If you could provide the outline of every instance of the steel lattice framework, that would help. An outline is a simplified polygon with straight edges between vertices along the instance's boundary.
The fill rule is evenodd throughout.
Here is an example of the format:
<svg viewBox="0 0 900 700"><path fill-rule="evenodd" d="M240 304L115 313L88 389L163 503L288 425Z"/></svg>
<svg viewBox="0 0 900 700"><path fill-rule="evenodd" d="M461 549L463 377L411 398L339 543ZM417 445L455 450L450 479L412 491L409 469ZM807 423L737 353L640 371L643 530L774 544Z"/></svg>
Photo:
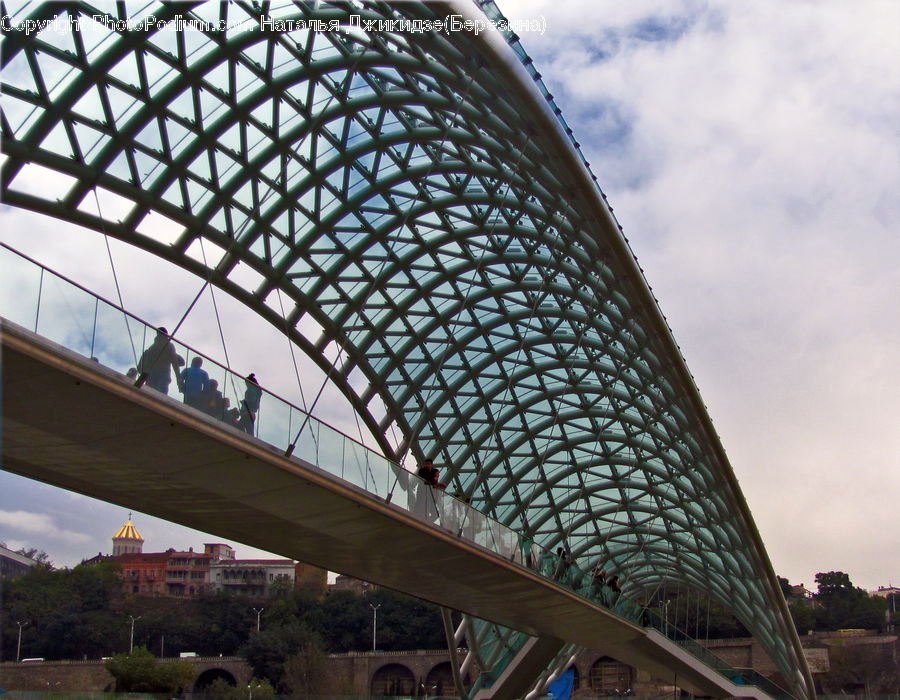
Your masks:
<svg viewBox="0 0 900 700"><path fill-rule="evenodd" d="M271 321L317 362L353 405L387 455L432 456L476 506L547 547L566 545L582 564L600 562L623 573L633 591L675 580L708 593L733 611L772 655L798 695L812 695L810 676L775 577L726 457L663 317L580 151L520 45L510 32L412 31L454 14L498 17L495 6L365 2L164 4L122 2L97 9L79 1L3 9L2 201L103 231L206 277ZM93 193L117 204L98 216Z"/></svg>

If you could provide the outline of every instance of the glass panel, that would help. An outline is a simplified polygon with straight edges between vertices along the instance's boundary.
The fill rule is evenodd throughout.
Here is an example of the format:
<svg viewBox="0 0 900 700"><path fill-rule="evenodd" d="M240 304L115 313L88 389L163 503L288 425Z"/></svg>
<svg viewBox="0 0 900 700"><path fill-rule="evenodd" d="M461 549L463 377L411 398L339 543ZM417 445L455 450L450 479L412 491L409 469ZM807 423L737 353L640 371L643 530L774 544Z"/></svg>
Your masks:
<svg viewBox="0 0 900 700"><path fill-rule="evenodd" d="M91 356L95 313L97 308L97 300L85 291L54 275L46 273L41 287L40 306L37 315L36 332L46 338L88 357Z"/></svg>
<svg viewBox="0 0 900 700"><path fill-rule="evenodd" d="M291 440L290 427L292 416L292 407L280 398L262 390L259 402L259 407L255 417L254 434L261 439L279 448L286 449ZM235 389L235 393L240 395L237 405L240 415L244 416L244 430L249 426L247 405L252 407L253 395L256 390L252 381L245 378L241 387Z"/></svg>
<svg viewBox="0 0 900 700"><path fill-rule="evenodd" d="M3 317L33 331L38 311L38 303L42 281L43 270L35 264L23 264L23 259L17 254L4 246L0 246L0 279L3 283L0 287L0 306L3 310Z"/></svg>
<svg viewBox="0 0 900 700"><path fill-rule="evenodd" d="M102 364L125 374L131 369L135 370L136 376L137 354L137 349L132 340L132 331L140 331L142 324L138 324L119 309L103 301L98 304L94 331L92 357Z"/></svg>

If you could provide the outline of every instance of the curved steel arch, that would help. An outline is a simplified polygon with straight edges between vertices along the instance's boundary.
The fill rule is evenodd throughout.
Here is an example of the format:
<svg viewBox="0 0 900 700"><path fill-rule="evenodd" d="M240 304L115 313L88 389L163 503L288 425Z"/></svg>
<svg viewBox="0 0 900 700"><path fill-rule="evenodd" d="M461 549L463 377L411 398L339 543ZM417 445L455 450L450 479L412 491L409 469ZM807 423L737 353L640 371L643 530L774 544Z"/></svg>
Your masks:
<svg viewBox="0 0 900 700"><path fill-rule="evenodd" d="M284 331L344 393L387 455L433 456L474 504L547 546L567 546L582 559L623 567L627 589L652 588L668 578L708 591L759 636L798 696L813 696L811 678L771 566L711 422L647 283L569 131L515 38L496 33L361 31L349 23L351 13L365 20L432 20L450 14L477 15L477 7L439 3L322 2L279 6L245 2L116 7L117 16L75 1L26 8L10 16L10 24L63 16L70 24L30 34L13 25L3 36L2 201L104 231L211 280ZM122 220L108 220L81 207L97 187L134 202ZM34 183L34 164L74 179L62 197L51 197ZM184 228L169 244L147 218L153 212ZM206 264L189 255L198 239L214 243L222 255ZM177 15L196 24L188 30L163 27ZM326 358L326 347L339 347L345 360L339 367ZM310 339L300 329L308 316L323 333ZM350 376L359 371L369 387L357 392ZM240 281L244 266L258 275L253 286ZM329 31L310 30L312 21L337 22ZM285 315L275 309L275 295L289 300ZM387 411L383 418L370 406L376 395ZM396 447L387 436L392 425L403 436Z"/></svg>

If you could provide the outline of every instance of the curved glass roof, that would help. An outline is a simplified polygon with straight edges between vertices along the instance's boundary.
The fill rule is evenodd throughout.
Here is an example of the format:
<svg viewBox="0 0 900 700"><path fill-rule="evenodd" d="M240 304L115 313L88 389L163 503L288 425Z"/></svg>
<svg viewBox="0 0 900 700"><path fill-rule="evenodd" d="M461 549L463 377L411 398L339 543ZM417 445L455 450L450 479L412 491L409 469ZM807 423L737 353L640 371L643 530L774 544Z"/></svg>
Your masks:
<svg viewBox="0 0 900 700"><path fill-rule="evenodd" d="M478 15L477 5L361 2L164 4L124 2L95 8L83 3L28 4L7 16L2 45L2 201L104 231L191 270L239 298L282 330L328 373L390 456L433 457L452 486L483 510L548 547L567 546L581 563L598 562L624 575L626 587L645 590L673 580L701 589L732 609L771 654L798 694L812 694L810 677L774 575L723 450L649 287L558 110L513 36L439 29L436 23L452 14ZM498 19L494 3L483 3L485 12ZM94 193L106 204L98 216Z"/></svg>

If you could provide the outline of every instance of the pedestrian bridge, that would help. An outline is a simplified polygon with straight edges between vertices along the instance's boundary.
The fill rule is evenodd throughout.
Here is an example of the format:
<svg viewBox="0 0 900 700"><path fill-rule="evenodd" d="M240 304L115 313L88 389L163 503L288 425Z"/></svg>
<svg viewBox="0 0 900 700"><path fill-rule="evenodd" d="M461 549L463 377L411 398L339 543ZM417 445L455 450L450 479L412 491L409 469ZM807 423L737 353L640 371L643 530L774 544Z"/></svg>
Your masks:
<svg viewBox="0 0 900 700"><path fill-rule="evenodd" d="M591 597L584 587L574 589L545 575L541 563L551 555L532 545L524 552L520 536L458 500L429 488L413 475L310 417L291 456L285 456L285 445L273 445L147 387L137 388L132 378L3 319L2 332L3 372L3 465L8 471L176 522L398 590L526 633L557 652L566 643L594 649L700 695L770 697L765 690L736 685L730 678L739 675L710 655L693 656L698 647L670 640L625 599L614 601ZM148 330L133 318L130 325L142 335ZM99 347L108 339L93 334Z"/></svg>
<svg viewBox="0 0 900 700"><path fill-rule="evenodd" d="M76 349L66 347L6 318L2 318L3 396L3 467L9 471L372 582L523 632L516 649L528 663L524 679L500 696L485 688L478 697L514 697L523 695L550 660L571 644L596 650L700 695L770 697L784 691L728 667L686 636L625 596L591 586L589 574L572 565L562 581L554 555L461 500L428 486L411 473L265 390L252 436L222 416L211 416L178 400L174 383L171 396L142 384L117 358L129 359L127 346L151 347L157 331L139 319L3 246L0 261L6 279L33 279L34 302L22 298L22 288L2 290L3 311ZM203 364L237 404L246 381L207 357ZM173 342L177 354L188 361L200 355L192 348ZM516 666L487 663L501 679ZM765 689L734 684L739 676L742 683L758 680ZM456 670L464 677L467 668L457 660Z"/></svg>
<svg viewBox="0 0 900 700"><path fill-rule="evenodd" d="M589 568L598 565L623 576L623 601L649 601L675 583L731 609L775 661L790 693L812 698L813 683L774 572L721 444L660 308L572 132L516 35L493 2L263 2L25 4L10 9L2 35L2 217L13 207L77 224L165 259L232 295L284 333L346 399L385 457L377 457L269 394L253 437L121 379L153 337L133 336L127 323L79 348L53 334L61 317L33 307L19 324L99 362L97 366L9 349L3 380L20 379L15 405L4 396L7 463L88 492L130 484L149 501L130 505L252 544L265 533L263 547L408 590L407 557L433 557L427 585L453 571L445 601L493 623L472 623L465 634L495 666L493 688L510 686L508 669L561 666L569 649L533 639L594 643L601 632L621 659L650 643L654 656L670 643L607 608L541 575L537 553L561 548ZM460 501L437 496L430 507L409 475L395 466L433 456ZM11 289L2 313L15 323L27 290ZM678 646L665 655L667 668L686 670L694 661L677 662ZM60 395L30 392L28 372ZM236 407L244 387L234 378L230 399ZM362 551L375 532L386 548ZM108 322L99 312L81 330Z"/></svg>

